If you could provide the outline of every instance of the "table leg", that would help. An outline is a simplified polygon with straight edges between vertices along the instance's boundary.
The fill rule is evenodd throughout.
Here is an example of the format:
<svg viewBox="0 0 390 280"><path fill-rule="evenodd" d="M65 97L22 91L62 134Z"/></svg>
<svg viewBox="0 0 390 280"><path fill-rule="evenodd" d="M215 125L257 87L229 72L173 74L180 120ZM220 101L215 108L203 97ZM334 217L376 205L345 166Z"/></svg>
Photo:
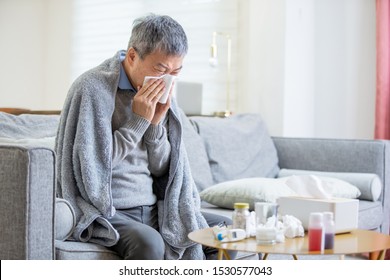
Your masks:
<svg viewBox="0 0 390 280"><path fill-rule="evenodd" d="M218 258L218 260L222 260L223 258L223 249L219 249L218 252L217 260Z"/></svg>
<svg viewBox="0 0 390 280"><path fill-rule="evenodd" d="M268 253L264 253L264 255L262 259L262 260L266 260L268 256Z"/></svg>
<svg viewBox="0 0 390 280"><path fill-rule="evenodd" d="M230 256L226 250L223 250L223 255L224 255L226 260L231 260Z"/></svg>
<svg viewBox="0 0 390 280"><path fill-rule="evenodd" d="M294 260L298 260L297 255L294 254L292 255Z"/></svg>
<svg viewBox="0 0 390 280"><path fill-rule="evenodd" d="M376 260L381 258L379 258L380 254L380 251L373 251L375 252L370 252L369 255L369 259L372 260Z"/></svg>
<svg viewBox="0 0 390 280"><path fill-rule="evenodd" d="M218 257L217 255L218 260L223 260L223 258L224 256L226 260L231 260L230 256L226 250L224 249L219 249L218 252Z"/></svg>
<svg viewBox="0 0 390 280"><path fill-rule="evenodd" d="M386 252L386 250L381 250L383 251L379 251L379 253L377 257L377 260L384 260Z"/></svg>

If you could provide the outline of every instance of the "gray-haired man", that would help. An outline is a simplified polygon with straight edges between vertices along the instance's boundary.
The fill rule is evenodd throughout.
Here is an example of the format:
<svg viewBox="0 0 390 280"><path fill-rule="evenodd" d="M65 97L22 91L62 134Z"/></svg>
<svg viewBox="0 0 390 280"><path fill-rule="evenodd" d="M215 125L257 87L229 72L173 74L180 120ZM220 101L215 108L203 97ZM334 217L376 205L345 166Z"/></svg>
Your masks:
<svg viewBox="0 0 390 280"><path fill-rule="evenodd" d="M59 193L73 203L78 219L78 225L73 236L76 240L97 242L108 246L126 259L200 258L196 250L185 250L197 247L187 237L188 231L214 225L223 222L230 223L229 219L205 213L200 214L199 197L196 189L190 189L194 184L190 174L181 142L180 117L171 91L165 105L158 102L166 86L163 79L152 79L144 84L145 76L179 75L188 48L186 35L179 23L167 16L149 15L135 21L127 51L120 51L117 55L81 76L72 86L63 110L56 149L59 157L57 166ZM206 255L213 255L215 251L203 248ZM111 136L103 132L111 129ZM100 172L93 170L96 165ZM113 236L111 242L107 236ZM108 171L111 177L105 176Z"/></svg>

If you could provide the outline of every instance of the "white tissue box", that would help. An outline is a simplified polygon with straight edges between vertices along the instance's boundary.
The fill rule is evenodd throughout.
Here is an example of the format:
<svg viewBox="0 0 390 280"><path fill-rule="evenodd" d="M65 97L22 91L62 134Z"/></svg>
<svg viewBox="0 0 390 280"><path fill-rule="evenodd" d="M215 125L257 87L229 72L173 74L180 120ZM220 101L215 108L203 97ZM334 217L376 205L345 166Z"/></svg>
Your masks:
<svg viewBox="0 0 390 280"><path fill-rule="evenodd" d="M358 222L358 210L359 204L357 199L331 198L333 199L318 199L302 197L280 197L277 201L279 205L279 213L282 215L292 215L301 221L304 228L306 231L308 229L309 215L313 212L334 212L335 228L336 233L340 233L349 232L357 228Z"/></svg>

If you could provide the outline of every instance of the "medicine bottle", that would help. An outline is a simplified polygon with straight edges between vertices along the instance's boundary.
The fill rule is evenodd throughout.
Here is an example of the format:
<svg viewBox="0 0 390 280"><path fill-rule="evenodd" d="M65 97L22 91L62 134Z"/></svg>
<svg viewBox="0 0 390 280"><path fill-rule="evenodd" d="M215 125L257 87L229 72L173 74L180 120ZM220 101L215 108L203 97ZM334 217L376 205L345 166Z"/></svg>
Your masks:
<svg viewBox="0 0 390 280"><path fill-rule="evenodd" d="M335 228L334 217L332 212L325 212L323 213L324 221L324 249L332 249L334 248Z"/></svg>
<svg viewBox="0 0 390 280"><path fill-rule="evenodd" d="M309 220L308 233L309 251L322 251L324 248L324 237L323 214L318 212L310 213Z"/></svg>
<svg viewBox="0 0 390 280"><path fill-rule="evenodd" d="M234 205L234 209L232 218L233 222L233 229L242 229L246 231L248 237L249 231L249 219L250 215L249 210L249 204L247 203L235 203Z"/></svg>

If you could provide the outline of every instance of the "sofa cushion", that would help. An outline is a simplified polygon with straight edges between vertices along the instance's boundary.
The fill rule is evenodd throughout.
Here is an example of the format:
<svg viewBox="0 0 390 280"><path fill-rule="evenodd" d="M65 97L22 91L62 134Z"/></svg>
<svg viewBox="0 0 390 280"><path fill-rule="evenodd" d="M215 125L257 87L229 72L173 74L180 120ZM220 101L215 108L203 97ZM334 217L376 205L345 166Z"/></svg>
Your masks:
<svg viewBox="0 0 390 280"><path fill-rule="evenodd" d="M71 241L61 241L55 240L56 254L56 259L59 260L120 260L121 258L117 253L101 245L92 243L77 242Z"/></svg>
<svg viewBox="0 0 390 280"><path fill-rule="evenodd" d="M195 123L198 131L204 142L209 161L214 184L237 179L255 177L275 177L279 170L276 150L263 121L258 114L238 114L227 118L207 117L190 117Z"/></svg>
<svg viewBox="0 0 390 280"><path fill-rule="evenodd" d="M375 230L379 229L383 221L383 208L380 201L373 202L365 200L359 200L359 207L358 224L358 228L363 229L371 230Z"/></svg>

